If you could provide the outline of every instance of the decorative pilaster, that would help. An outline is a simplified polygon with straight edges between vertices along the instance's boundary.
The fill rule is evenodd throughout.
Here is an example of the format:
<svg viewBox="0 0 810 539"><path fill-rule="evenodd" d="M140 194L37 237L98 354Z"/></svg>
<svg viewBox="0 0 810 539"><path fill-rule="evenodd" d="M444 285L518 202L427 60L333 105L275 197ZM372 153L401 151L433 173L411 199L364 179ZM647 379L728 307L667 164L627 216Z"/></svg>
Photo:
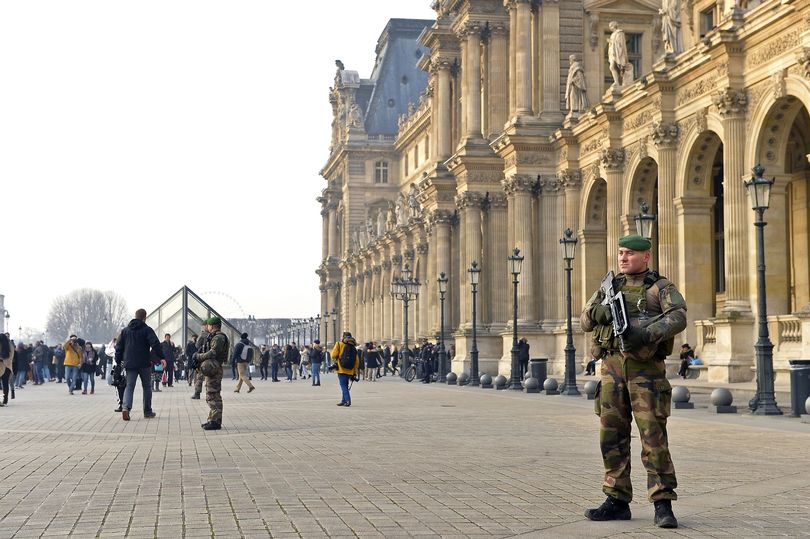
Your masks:
<svg viewBox="0 0 810 539"><path fill-rule="evenodd" d="M726 88L713 96L713 102L723 120L724 132L723 162L725 176L724 187L724 213L726 288L726 302L722 313L751 313L749 280L748 235L750 207L747 200L743 179L745 164L744 152L746 139L745 126L745 112L747 108L747 97L745 91Z"/></svg>
<svg viewBox="0 0 810 539"><path fill-rule="evenodd" d="M482 27L480 23L471 21L466 24L464 31L460 37L466 38L465 61L466 72L462 74L466 82L466 94L462 95L465 111L466 123L465 138L478 139L482 137L481 122L481 35Z"/></svg>
<svg viewBox="0 0 810 539"><path fill-rule="evenodd" d="M600 162L604 170L605 179L607 184L607 267L614 267L618 240L622 234L621 216L623 212L622 196L624 183L623 179L625 160L625 153L623 149L609 148L601 151Z"/></svg>
<svg viewBox="0 0 810 539"><path fill-rule="evenodd" d="M460 269L460 291L461 323L466 325L471 323L471 301L469 280L465 272L469 269L473 261L477 262L481 268L482 282L490 269L482 266L482 230L481 225L482 219L481 210L484 199L484 193L467 191L456 197L456 203L461 215L461 231L463 243L462 263Z"/></svg>
<svg viewBox="0 0 810 539"><path fill-rule="evenodd" d="M435 276L437 277L443 272L449 279L451 275L450 255L451 251L451 229L454 217L453 212L448 210L435 210L430 216L431 225L435 239L434 245L431 251L435 253L436 266L435 267ZM448 308L446 311L446 328L454 327L453 323L452 310ZM455 300L453 297L453 288L448 286L448 291L446 297L446 306L452 305ZM439 322L437 319L437 326Z"/></svg>
<svg viewBox="0 0 810 539"><path fill-rule="evenodd" d="M416 275L422 284L420 288L419 295L416 306L418 314L418 318L415 327L415 336L424 337L428 337L428 329L429 307L431 299L428 266L428 255L429 249L427 243L422 243L417 246L416 250L418 258L417 270Z"/></svg>
<svg viewBox="0 0 810 539"><path fill-rule="evenodd" d="M532 59L531 12L531 0L515 0L516 8L515 26L517 36L515 42L515 62L516 66L515 73L516 82L515 97L515 116L529 116L533 115L532 106L532 94L533 90L532 71Z"/></svg>
<svg viewBox="0 0 810 539"><path fill-rule="evenodd" d="M652 139L658 150L658 233L659 243L658 247L659 271L666 276L676 276L678 271L678 257L677 248L678 244L676 215L674 201L675 195L677 168L677 144L680 133L678 125L673 123L661 123L655 122L653 126Z"/></svg>
<svg viewBox="0 0 810 539"><path fill-rule="evenodd" d="M436 132L437 139L438 161L443 162L451 156L452 150L451 111L452 102L451 99L451 87L452 71L455 65L455 61L448 58L439 58L436 63L437 77L437 96L433 98L438 101L438 106L434 109L436 112L437 134Z"/></svg>
<svg viewBox="0 0 810 539"><path fill-rule="evenodd" d="M560 217L561 210L559 202L561 191L561 183L556 176L542 176L538 183L537 190L539 194L539 238L541 257L539 265L542 273L537 282L550 283L565 283L563 264L561 263L559 239L562 234L563 226ZM539 311L544 325L554 327L562 322L564 310L564 294L556 293L545 293L540 296L541 303Z"/></svg>
<svg viewBox="0 0 810 539"><path fill-rule="evenodd" d="M535 273L536 269L533 262L532 235L533 224L532 217L532 198L536 185L536 180L534 176L523 174L518 174L507 177L502 183L508 197L514 237L514 245L509 245L507 249L519 248L524 259L522 271L518 288L518 321L522 324L536 323L536 315L533 309L533 297Z"/></svg>
<svg viewBox="0 0 810 539"><path fill-rule="evenodd" d="M489 54L489 97L487 105L490 116L488 135L500 134L509 117L509 74L508 69L509 61L508 41L509 31L505 24L496 24L490 27Z"/></svg>
<svg viewBox="0 0 810 539"><path fill-rule="evenodd" d="M542 106L541 117L544 121L556 123L562 120L562 114L560 106L560 15L559 0L544 0L541 5L540 10L542 21Z"/></svg>
<svg viewBox="0 0 810 539"><path fill-rule="evenodd" d="M486 275L485 287L482 291L485 309L482 322L494 326L505 327L510 317L509 295L503 293L503 289L506 269L506 260L510 253L507 237L507 214L508 201L505 193L489 193L485 205L485 241L483 245L485 266L491 269Z"/></svg>
<svg viewBox="0 0 810 539"><path fill-rule="evenodd" d="M558 173L557 177L560 185L564 191L564 199L565 203L563 221L563 228L570 228L575 231L579 230L580 226L579 219L579 203L581 194L582 178L580 171L572 169L567 169ZM584 304L581 300L581 279L572 279L572 311L579 314ZM559 240L562 236L563 230L559 230L557 235ZM575 276L579 272L575 266Z"/></svg>

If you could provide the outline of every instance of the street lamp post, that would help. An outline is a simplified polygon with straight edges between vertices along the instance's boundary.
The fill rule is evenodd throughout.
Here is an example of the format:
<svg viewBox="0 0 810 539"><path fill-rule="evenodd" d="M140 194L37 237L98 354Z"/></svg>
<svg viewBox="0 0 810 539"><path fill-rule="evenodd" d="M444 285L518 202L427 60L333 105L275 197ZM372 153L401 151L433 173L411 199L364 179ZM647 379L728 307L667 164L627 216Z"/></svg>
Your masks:
<svg viewBox="0 0 810 539"><path fill-rule="evenodd" d="M575 247L577 243L577 238L573 237L573 232L569 227L564 231L564 235L560 242L563 247L563 258L565 262L566 284L567 326L567 330L565 352L565 375L564 386L561 390L561 394L572 396L580 396L581 394L578 389L576 379L575 348L573 344L572 321L572 276L573 262L575 254Z"/></svg>
<svg viewBox="0 0 810 539"><path fill-rule="evenodd" d="M309 342L311 346L313 343L314 320L314 319L315 318L311 317L309 319Z"/></svg>
<svg viewBox="0 0 810 539"><path fill-rule="evenodd" d="M328 333L329 320L330 316L328 312L323 314L323 319L325 326L325 337L326 341L325 345L328 351L328 339L329 331Z"/></svg>
<svg viewBox="0 0 810 539"><path fill-rule="evenodd" d="M520 377L518 331L518 286L519 282L518 277L520 275L524 258L520 253L520 249L515 246L512 256L508 257L510 271L513 277L513 340L511 354L511 373L509 389L516 390L522 390L523 388Z"/></svg>
<svg viewBox="0 0 810 539"><path fill-rule="evenodd" d="M775 180L768 180L763 177L765 168L758 164L752 169L753 173L752 179L745 183L751 202L752 208L756 213L755 225L757 229L757 278L758 300L758 339L755 345L757 369L757 393L749 406L754 415L781 415L783 411L777 406L774 390L773 345L769 338L769 333L767 323L767 314L764 245L764 228L767 223L764 220L764 212L769 206L770 193Z"/></svg>
<svg viewBox="0 0 810 539"><path fill-rule="evenodd" d="M477 346L477 288L480 278L480 271L477 261L472 261L471 266L468 270L470 279L472 299L472 344L470 352L470 377L469 384L476 387L480 385L480 378L478 370L478 356L479 354Z"/></svg>
<svg viewBox="0 0 810 539"><path fill-rule="evenodd" d="M321 315L319 314L315 316L316 334L316 339L319 340L321 339L320 330Z"/></svg>
<svg viewBox="0 0 810 539"><path fill-rule="evenodd" d="M447 289L447 285L449 280L444 272L441 272L439 278L437 279L439 287L440 301L440 342L438 355L439 363L439 383L446 383L447 369L446 361L447 357L446 353L445 342L444 324L445 316L445 302Z"/></svg>
<svg viewBox="0 0 810 539"><path fill-rule="evenodd" d="M404 310L404 326L403 349L406 353L403 357L403 364L399 374L402 376L407 369L410 358L410 351L408 347L408 309L410 301L417 299L419 292L419 288L421 284L418 279L413 278L411 270L408 264L405 264L401 276L393 279L391 283L391 293L394 298L402 301Z"/></svg>

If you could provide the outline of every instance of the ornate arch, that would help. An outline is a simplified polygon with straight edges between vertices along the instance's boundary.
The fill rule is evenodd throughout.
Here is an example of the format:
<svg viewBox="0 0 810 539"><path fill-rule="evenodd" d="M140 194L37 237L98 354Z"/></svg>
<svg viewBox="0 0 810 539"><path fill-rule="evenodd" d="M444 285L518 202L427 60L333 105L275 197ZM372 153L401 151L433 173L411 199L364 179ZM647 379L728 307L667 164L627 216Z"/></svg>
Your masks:
<svg viewBox="0 0 810 539"><path fill-rule="evenodd" d="M582 192L582 203L580 207L580 214L579 218L580 228L584 230L606 230L607 226L606 210L607 206L607 183L599 173L599 166L595 162L590 168L589 172L583 174L586 179Z"/></svg>
<svg viewBox="0 0 810 539"><path fill-rule="evenodd" d="M645 201L652 206L658 177L658 163L650 156L648 156L637 160L634 167L628 169L625 184L626 189L623 195L623 215L629 215L637 213L641 200Z"/></svg>
<svg viewBox="0 0 810 539"><path fill-rule="evenodd" d="M717 152L717 146L713 147L708 139L714 138L717 145L721 144L725 141L722 120L716 112L704 108L695 113L693 118L685 124L685 130L682 134L677 166L676 198L691 194L709 195L711 188L709 181L711 177L711 161Z"/></svg>
<svg viewBox="0 0 810 539"><path fill-rule="evenodd" d="M784 80L784 84L772 84L757 102L750 114L750 137L747 143L745 155L748 161L746 165L748 169L759 163L769 169L778 168L778 173L785 170L784 158L790 135L790 128L802 107L810 112L810 81L794 75L788 75Z"/></svg>

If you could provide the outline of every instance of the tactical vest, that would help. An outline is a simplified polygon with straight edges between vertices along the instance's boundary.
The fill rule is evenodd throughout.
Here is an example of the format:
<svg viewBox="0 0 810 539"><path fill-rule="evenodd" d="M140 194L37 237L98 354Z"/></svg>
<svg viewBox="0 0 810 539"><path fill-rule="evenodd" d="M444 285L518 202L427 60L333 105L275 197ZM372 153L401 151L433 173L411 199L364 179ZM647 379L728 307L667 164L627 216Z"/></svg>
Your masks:
<svg viewBox="0 0 810 539"><path fill-rule="evenodd" d="M666 278L659 275L655 270L650 270L641 285L627 285L625 276L614 280L614 289L619 289L623 293L629 324L633 327L645 327L662 317L662 312L651 316L647 311L647 291L658 283L667 284ZM595 346L602 349L601 357L609 353L619 352L621 348L620 339L614 335L612 323L605 325L597 325L593 332L593 342ZM672 354L674 346L674 337L660 343L638 351L641 355L658 359L662 359ZM659 290L664 286L658 286Z"/></svg>

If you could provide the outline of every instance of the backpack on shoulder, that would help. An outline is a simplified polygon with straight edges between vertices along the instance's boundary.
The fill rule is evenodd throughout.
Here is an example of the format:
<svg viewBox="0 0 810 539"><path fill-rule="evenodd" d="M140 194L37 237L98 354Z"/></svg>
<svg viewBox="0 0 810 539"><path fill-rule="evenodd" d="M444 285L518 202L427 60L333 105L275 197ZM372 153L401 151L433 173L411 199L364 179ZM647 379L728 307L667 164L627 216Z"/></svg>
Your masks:
<svg viewBox="0 0 810 539"><path fill-rule="evenodd" d="M344 346L343 352L339 359L340 368L344 370L353 370L357 359L356 346L346 343Z"/></svg>
<svg viewBox="0 0 810 539"><path fill-rule="evenodd" d="M253 348L248 344L244 344L240 356L240 360L251 362L253 355Z"/></svg>

